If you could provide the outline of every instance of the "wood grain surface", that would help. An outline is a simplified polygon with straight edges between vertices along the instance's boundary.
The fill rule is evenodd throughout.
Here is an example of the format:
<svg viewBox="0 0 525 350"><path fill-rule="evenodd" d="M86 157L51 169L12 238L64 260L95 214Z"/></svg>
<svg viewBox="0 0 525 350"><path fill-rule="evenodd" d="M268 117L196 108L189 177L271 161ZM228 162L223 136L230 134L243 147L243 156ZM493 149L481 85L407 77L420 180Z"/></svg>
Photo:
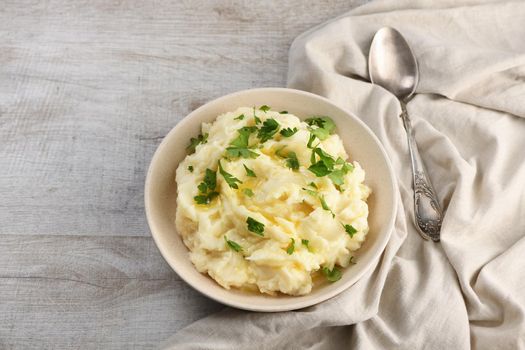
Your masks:
<svg viewBox="0 0 525 350"><path fill-rule="evenodd" d="M153 348L184 326L223 307L190 289L164 262L151 238L144 215L143 184L149 160L164 135L189 112L209 100L227 93L246 88L285 85L288 49L294 37L313 26L361 4L366 0L280 1L133 1L68 1L64 0L32 1L7 0L0 4L0 349L131 349Z"/></svg>

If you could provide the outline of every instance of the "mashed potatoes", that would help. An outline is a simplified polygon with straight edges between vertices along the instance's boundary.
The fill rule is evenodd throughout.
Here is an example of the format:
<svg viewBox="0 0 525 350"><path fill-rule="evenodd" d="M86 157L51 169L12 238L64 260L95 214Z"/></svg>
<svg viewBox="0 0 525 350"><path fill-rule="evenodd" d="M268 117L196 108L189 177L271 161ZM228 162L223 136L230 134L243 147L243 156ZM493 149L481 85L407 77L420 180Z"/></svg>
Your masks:
<svg viewBox="0 0 525 350"><path fill-rule="evenodd" d="M272 111L266 105L259 108L243 108L221 115L211 124L203 124L201 136L191 139L190 154L180 164L176 172L178 190L176 220L177 229L189 251L191 260L199 271L208 274L222 286L244 288L271 294L278 292L294 295L308 294L313 288L312 278L318 271L330 281L338 280L341 276L340 267L345 267L352 263L352 253L360 247L368 231L366 200L371 190L364 184L365 172L357 162L346 163L347 154L331 120L325 117L315 117L303 122L291 114Z"/></svg>

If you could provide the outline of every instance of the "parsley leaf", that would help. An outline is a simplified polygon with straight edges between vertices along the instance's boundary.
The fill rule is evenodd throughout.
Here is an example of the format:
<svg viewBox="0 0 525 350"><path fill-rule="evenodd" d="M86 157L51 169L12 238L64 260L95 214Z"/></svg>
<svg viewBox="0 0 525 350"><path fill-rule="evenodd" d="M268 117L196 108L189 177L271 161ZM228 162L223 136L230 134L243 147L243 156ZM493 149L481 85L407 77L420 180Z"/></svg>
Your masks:
<svg viewBox="0 0 525 350"><path fill-rule="evenodd" d="M226 242L226 243L231 249L237 252L238 252L242 251L242 247L237 243L231 240L229 240L225 235L224 238Z"/></svg>
<svg viewBox="0 0 525 350"><path fill-rule="evenodd" d="M293 254L293 253L295 249L295 242L294 238L291 238L291 242L289 244L286 249L287 254L289 255Z"/></svg>
<svg viewBox="0 0 525 350"><path fill-rule="evenodd" d="M249 168L245 165L243 164L244 167L247 175L249 177L256 177L256 175L254 171Z"/></svg>
<svg viewBox="0 0 525 350"><path fill-rule="evenodd" d="M238 189L238 187L237 183L242 183L242 181L238 179L224 170L222 166L220 160L218 163L219 168L219 172L223 177L224 179L231 188Z"/></svg>
<svg viewBox="0 0 525 350"><path fill-rule="evenodd" d="M191 165L190 166L189 165L187 169L189 170L187 171L193 172L194 171L194 167Z"/></svg>
<svg viewBox="0 0 525 350"><path fill-rule="evenodd" d="M190 143L187 148L187 150L191 153L193 153L195 150L196 146L202 143L203 144L207 143L208 134L206 132L204 135L200 134L196 137L198 138L190 138Z"/></svg>
<svg viewBox="0 0 525 350"><path fill-rule="evenodd" d="M261 143L263 143L268 140L272 138L274 134L278 131L279 128L279 124L275 119L271 118L264 121L262 126L258 131L257 137L260 139Z"/></svg>
<svg viewBox="0 0 525 350"><path fill-rule="evenodd" d="M330 212L333 218L335 217L335 215L326 202L324 196L319 196L319 197L321 204L322 208L325 210Z"/></svg>
<svg viewBox="0 0 525 350"><path fill-rule="evenodd" d="M219 192L214 191L212 192L207 193L209 194L204 194L198 195L194 197L194 201L198 204L200 204L205 205L210 203L213 199L219 195Z"/></svg>
<svg viewBox="0 0 525 350"><path fill-rule="evenodd" d="M311 135L313 135L322 141L328 138L330 134L329 133L326 129L318 128L309 128L309 130L311 133Z"/></svg>
<svg viewBox="0 0 525 350"><path fill-rule="evenodd" d="M260 154L257 153L246 148L234 147L228 147L227 149L226 147L226 152L229 157L238 158L243 158L252 159L257 158Z"/></svg>
<svg viewBox="0 0 525 350"><path fill-rule="evenodd" d="M264 229L265 225L262 223L250 217L248 217L246 221L247 225L248 231L252 232L260 236L264 236Z"/></svg>
<svg viewBox="0 0 525 350"><path fill-rule="evenodd" d="M259 119L256 114L256 109L257 108L253 107L253 112L254 120L256 125L261 123L260 117Z"/></svg>
<svg viewBox="0 0 525 350"><path fill-rule="evenodd" d="M269 106L265 105L262 106L258 109L264 112L266 112L271 109Z"/></svg>
<svg viewBox="0 0 525 350"><path fill-rule="evenodd" d="M305 120L306 123L311 126L317 126L318 128L326 130L328 134L332 134L335 130L336 127L334 122L333 122L331 118L324 116L318 116L310 118L309 118Z"/></svg>
<svg viewBox="0 0 525 350"><path fill-rule="evenodd" d="M306 239L302 239L301 242L301 243L307 247L308 249L309 242L310 241Z"/></svg>
<svg viewBox="0 0 525 350"><path fill-rule="evenodd" d="M300 166L298 159L295 152L289 152L286 158L286 165L293 170L298 170Z"/></svg>
<svg viewBox="0 0 525 350"><path fill-rule="evenodd" d="M245 116L243 115L245 114L242 114L237 117L233 119L235 120L243 120Z"/></svg>
<svg viewBox="0 0 525 350"><path fill-rule="evenodd" d="M238 134L240 134L235 139L231 141L230 145L241 148L247 148L249 143L249 136L258 129L254 126L248 127L245 126L238 130Z"/></svg>
<svg viewBox="0 0 525 350"><path fill-rule="evenodd" d="M294 135L298 130L295 126L292 130L292 128L287 128L280 130L280 134L285 137L290 137Z"/></svg>
<svg viewBox="0 0 525 350"><path fill-rule="evenodd" d="M219 193L215 191L216 187L216 172L209 169L206 169L205 175L203 181L198 185L198 189L200 194L194 197L194 201L198 204L209 204L213 199L219 195Z"/></svg>
<svg viewBox="0 0 525 350"><path fill-rule="evenodd" d="M288 114L288 111L284 110L279 112L281 114Z"/></svg>
<svg viewBox="0 0 525 350"><path fill-rule="evenodd" d="M319 156L321 161L325 163L328 169L332 170L335 164L335 160L327 153L325 152L320 148L317 147L313 149L313 152Z"/></svg>
<svg viewBox="0 0 525 350"><path fill-rule="evenodd" d="M349 234L352 239L354 235L354 234L358 232L352 225L344 224L343 225L343 226L347 234Z"/></svg>
<svg viewBox="0 0 525 350"><path fill-rule="evenodd" d="M317 197L318 193L317 192L306 188L301 188L309 194L315 197Z"/></svg>
<svg viewBox="0 0 525 350"><path fill-rule="evenodd" d="M251 189L247 188L245 188L244 190L243 188L243 192L246 196L250 197L253 197L254 195L253 191Z"/></svg>
<svg viewBox="0 0 525 350"><path fill-rule="evenodd" d="M324 162L320 161L316 163L311 165L308 169L318 177L326 176L327 175L331 172L330 169L328 169Z"/></svg>
<svg viewBox="0 0 525 350"><path fill-rule="evenodd" d="M207 168L205 172L204 180L203 180L209 190L214 190L216 187L216 172L211 170Z"/></svg>
<svg viewBox="0 0 525 350"><path fill-rule="evenodd" d="M342 278L342 274L341 272L337 267L333 266L335 267L331 270L326 267L323 267L321 270L322 274L326 277L327 280L331 282L335 282Z"/></svg>
<svg viewBox="0 0 525 350"><path fill-rule="evenodd" d="M316 136L314 134L310 133L309 139L307 145L308 148L312 148L312 144L314 140L315 141Z"/></svg>
<svg viewBox="0 0 525 350"><path fill-rule="evenodd" d="M317 185L313 182L311 182L307 185L312 187L314 187L312 188L318 189Z"/></svg>

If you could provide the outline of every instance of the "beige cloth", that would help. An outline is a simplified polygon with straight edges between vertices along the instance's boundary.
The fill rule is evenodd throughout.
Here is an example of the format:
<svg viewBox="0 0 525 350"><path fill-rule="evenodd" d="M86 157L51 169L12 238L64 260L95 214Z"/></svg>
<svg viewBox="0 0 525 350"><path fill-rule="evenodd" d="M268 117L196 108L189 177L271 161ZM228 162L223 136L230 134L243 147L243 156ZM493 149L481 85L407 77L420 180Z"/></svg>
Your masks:
<svg viewBox="0 0 525 350"><path fill-rule="evenodd" d="M525 2L420 1L386 1L369 3L302 35L293 43L290 53L289 86L323 95L362 118L381 140L391 159L398 178L400 200L395 229L379 264L357 283L339 296L314 307L287 313L263 314L227 309L193 324L177 333L165 346L174 349L397 349L508 349L525 348L525 74ZM438 244L421 240L414 227L410 168L405 134L399 115L401 106L386 90L368 83L367 56L372 36L381 26L393 26L405 35L419 61L421 77L418 94L408 106L418 145L446 214L442 228L442 241Z"/></svg>

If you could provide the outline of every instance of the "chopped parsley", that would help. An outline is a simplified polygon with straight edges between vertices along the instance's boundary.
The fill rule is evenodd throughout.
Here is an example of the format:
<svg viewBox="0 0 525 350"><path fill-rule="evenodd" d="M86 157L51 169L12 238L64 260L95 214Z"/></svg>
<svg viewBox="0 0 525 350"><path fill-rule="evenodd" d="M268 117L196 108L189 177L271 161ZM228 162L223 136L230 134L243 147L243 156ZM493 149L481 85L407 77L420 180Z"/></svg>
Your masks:
<svg viewBox="0 0 525 350"><path fill-rule="evenodd" d="M219 192L214 191L209 193L205 195L198 195L194 197L194 201L198 204L205 205L210 203L213 199L219 195Z"/></svg>
<svg viewBox="0 0 525 350"><path fill-rule="evenodd" d="M271 108L269 106L265 105L262 106L258 109L264 112L266 112L270 110Z"/></svg>
<svg viewBox="0 0 525 350"><path fill-rule="evenodd" d="M249 168L245 165L243 164L245 170L248 177L256 177L256 175L254 171Z"/></svg>
<svg viewBox="0 0 525 350"><path fill-rule="evenodd" d="M225 235L224 237L225 241L228 246L233 250L237 252L239 252L243 250L243 248L237 243L231 240L229 240Z"/></svg>
<svg viewBox="0 0 525 350"><path fill-rule="evenodd" d="M312 164L308 169L318 177L327 176L331 179L334 184L338 187L344 184L344 177L348 172L353 170L354 168L352 164L348 163L341 158L340 157L336 160L320 148L316 147L312 151L312 155L310 160ZM336 168L337 165L340 168ZM319 160L316 158L319 157Z"/></svg>
<svg viewBox="0 0 525 350"><path fill-rule="evenodd" d="M309 242L310 241L306 239L302 239L301 242L301 243L307 247L308 249Z"/></svg>
<svg viewBox="0 0 525 350"><path fill-rule="evenodd" d="M198 204L206 205L210 203L213 199L220 194L216 191L215 192L216 186L216 172L206 168L205 175L203 181L198 185L199 195L194 197L194 201Z"/></svg>
<svg viewBox="0 0 525 350"><path fill-rule="evenodd" d="M331 173L331 170L327 167L325 163L321 161L318 162L313 164L308 168L308 169L318 177L326 176L327 175Z"/></svg>
<svg viewBox="0 0 525 350"><path fill-rule="evenodd" d="M322 273L328 281L333 282L335 282L341 279L342 275L341 270L334 266L335 267L331 270L326 267L323 267L321 270Z"/></svg>
<svg viewBox="0 0 525 350"><path fill-rule="evenodd" d="M358 232L357 229L356 229L351 225L346 224L342 224L347 234L349 234L350 237L353 238L354 234Z"/></svg>
<svg viewBox="0 0 525 350"><path fill-rule="evenodd" d="M286 249L287 254L289 255L293 254L293 253L295 249L295 242L294 238L291 238L291 242L289 244Z"/></svg>
<svg viewBox="0 0 525 350"><path fill-rule="evenodd" d="M248 217L246 221L247 225L248 231L252 232L260 236L264 236L264 229L265 225L262 223L250 217Z"/></svg>
<svg viewBox="0 0 525 350"><path fill-rule="evenodd" d="M224 170L222 166L220 160L218 163L219 171L219 172L223 177L224 179L231 188L238 189L238 187L237 183L241 184L243 182Z"/></svg>
<svg viewBox="0 0 525 350"><path fill-rule="evenodd" d="M188 171L190 171L192 174L194 170L194 168L191 164L189 167L188 165L188 169L187 167Z"/></svg>
<svg viewBox="0 0 525 350"><path fill-rule="evenodd" d="M286 157L286 165L293 170L298 170L300 165L297 157L295 152L289 152Z"/></svg>
<svg viewBox="0 0 525 350"><path fill-rule="evenodd" d="M310 135L307 145L308 148L312 148L312 145L315 140L316 136L314 134L310 133Z"/></svg>
<svg viewBox="0 0 525 350"><path fill-rule="evenodd" d="M280 134L285 137L290 137L294 135L294 134L298 132L298 130L295 126L292 130L292 128L287 128L280 130Z"/></svg>
<svg viewBox="0 0 525 350"><path fill-rule="evenodd" d="M319 196L317 195L319 194L315 191L305 188L302 189L307 192L309 194L315 197Z"/></svg>
<svg viewBox="0 0 525 350"><path fill-rule="evenodd" d="M193 153L195 150L197 145L207 143L208 134L206 132L203 136L203 134L200 134L196 137L198 138L190 138L190 143L187 148L187 150L191 153Z"/></svg>
<svg viewBox="0 0 525 350"><path fill-rule="evenodd" d="M268 140L272 138L274 134L278 132L279 126L279 124L275 119L271 118L264 121L262 126L261 127L258 131L257 137L259 138L261 143L263 143Z"/></svg>
<svg viewBox="0 0 525 350"><path fill-rule="evenodd" d="M237 117L233 119L235 120L243 120L245 116L243 115L245 114L242 114Z"/></svg>
<svg viewBox="0 0 525 350"><path fill-rule="evenodd" d="M323 195L320 195L319 197L321 204L322 208L325 210L330 212L333 218L335 217L335 215L334 213L327 204L325 200Z"/></svg>
<svg viewBox="0 0 525 350"><path fill-rule="evenodd" d="M249 149L248 150L249 144L249 138L251 134L257 130L257 127L253 126L251 127L244 127L238 130L238 136L233 140L232 140L230 144L231 146L226 148L226 152L229 157L239 158L258 158L259 154Z"/></svg>
<svg viewBox="0 0 525 350"><path fill-rule="evenodd" d="M232 147L227 147L226 152L227 156L235 158L241 158L252 159L256 158L260 155L259 154L251 150L246 148Z"/></svg>
<svg viewBox="0 0 525 350"><path fill-rule="evenodd" d="M331 118L324 116L318 116L310 118L309 118L304 121L310 126L315 126L319 129L322 129L326 131L327 135L332 134L335 130L336 127L334 122L333 122Z"/></svg>
<svg viewBox="0 0 525 350"><path fill-rule="evenodd" d="M254 126L248 127L246 126L239 129L238 132L239 135L235 139L230 142L230 145L237 147L244 148L248 148L249 142L249 136L258 129Z"/></svg>
<svg viewBox="0 0 525 350"><path fill-rule="evenodd" d="M311 182L307 185L312 187L314 187L312 188L318 189L317 185L313 182Z"/></svg>
<svg viewBox="0 0 525 350"><path fill-rule="evenodd" d="M256 109L257 108L253 107L253 112L254 120L256 125L261 123L260 117L259 119L256 115Z"/></svg>
<svg viewBox="0 0 525 350"><path fill-rule="evenodd" d="M251 189L247 188L245 188L244 190L243 188L243 192L246 196L250 197L253 197L254 195L253 191Z"/></svg>
<svg viewBox="0 0 525 350"><path fill-rule="evenodd" d="M281 114L288 114L288 111L284 110L279 112Z"/></svg>

